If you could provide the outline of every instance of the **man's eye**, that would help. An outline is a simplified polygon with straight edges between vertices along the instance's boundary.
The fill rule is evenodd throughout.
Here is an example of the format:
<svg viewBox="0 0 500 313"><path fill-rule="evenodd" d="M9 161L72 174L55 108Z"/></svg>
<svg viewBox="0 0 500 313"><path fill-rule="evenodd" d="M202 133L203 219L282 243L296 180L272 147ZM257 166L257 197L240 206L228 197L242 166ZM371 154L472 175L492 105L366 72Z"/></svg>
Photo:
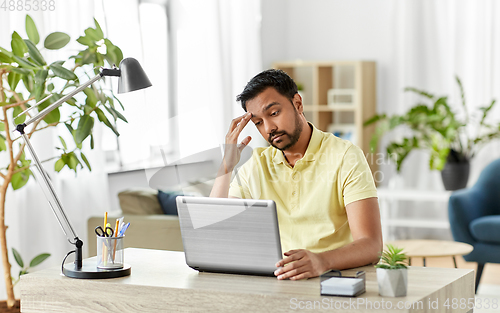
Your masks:
<svg viewBox="0 0 500 313"><path fill-rule="evenodd" d="M261 124L260 120L259 122L255 123L255 126L259 126Z"/></svg>
<svg viewBox="0 0 500 313"><path fill-rule="evenodd" d="M275 111L270 115L272 116L276 116L279 112L280 111Z"/></svg>

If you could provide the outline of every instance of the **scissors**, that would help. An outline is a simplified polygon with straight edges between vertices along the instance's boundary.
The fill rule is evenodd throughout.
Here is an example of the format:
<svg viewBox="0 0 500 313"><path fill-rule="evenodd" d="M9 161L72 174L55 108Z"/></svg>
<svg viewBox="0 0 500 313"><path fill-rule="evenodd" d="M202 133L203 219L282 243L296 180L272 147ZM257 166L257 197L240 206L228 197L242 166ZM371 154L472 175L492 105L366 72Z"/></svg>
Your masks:
<svg viewBox="0 0 500 313"><path fill-rule="evenodd" d="M103 228L100 226L99 226L95 228L95 232L97 236L104 237L112 237L114 233L113 229L110 227L106 227L104 232Z"/></svg>

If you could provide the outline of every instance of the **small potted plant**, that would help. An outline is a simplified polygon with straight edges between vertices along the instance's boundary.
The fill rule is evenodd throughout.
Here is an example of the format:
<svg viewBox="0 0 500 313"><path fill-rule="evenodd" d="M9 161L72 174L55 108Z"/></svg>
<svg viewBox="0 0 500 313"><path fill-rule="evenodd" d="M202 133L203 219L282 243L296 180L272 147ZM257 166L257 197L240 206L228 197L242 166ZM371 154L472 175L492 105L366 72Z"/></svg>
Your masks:
<svg viewBox="0 0 500 313"><path fill-rule="evenodd" d="M407 274L407 267L405 263L407 259L406 254L402 252L403 248L398 248L388 244L387 249L382 253L380 262L376 266L377 279L379 288L379 293L381 296L394 297L406 296L407 292L407 285L408 281Z"/></svg>

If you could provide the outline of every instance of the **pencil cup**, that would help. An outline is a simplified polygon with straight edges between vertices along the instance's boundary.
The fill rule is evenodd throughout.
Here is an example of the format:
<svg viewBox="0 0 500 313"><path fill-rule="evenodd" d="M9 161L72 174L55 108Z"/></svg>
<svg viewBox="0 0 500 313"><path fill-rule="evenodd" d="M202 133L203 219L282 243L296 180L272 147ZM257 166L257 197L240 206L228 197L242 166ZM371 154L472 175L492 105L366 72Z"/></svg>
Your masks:
<svg viewBox="0 0 500 313"><path fill-rule="evenodd" d="M103 269L116 269L123 268L124 260L124 237L105 237L97 236L97 267Z"/></svg>

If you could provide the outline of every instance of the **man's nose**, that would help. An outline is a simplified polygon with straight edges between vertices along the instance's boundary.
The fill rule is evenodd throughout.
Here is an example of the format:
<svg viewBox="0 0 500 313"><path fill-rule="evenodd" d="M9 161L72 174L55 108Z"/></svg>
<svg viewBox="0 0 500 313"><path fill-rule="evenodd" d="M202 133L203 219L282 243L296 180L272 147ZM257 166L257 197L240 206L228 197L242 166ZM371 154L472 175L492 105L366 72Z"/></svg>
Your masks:
<svg viewBox="0 0 500 313"><path fill-rule="evenodd" d="M269 135L273 134L276 130L276 125L274 123L268 122L265 124L266 132Z"/></svg>

